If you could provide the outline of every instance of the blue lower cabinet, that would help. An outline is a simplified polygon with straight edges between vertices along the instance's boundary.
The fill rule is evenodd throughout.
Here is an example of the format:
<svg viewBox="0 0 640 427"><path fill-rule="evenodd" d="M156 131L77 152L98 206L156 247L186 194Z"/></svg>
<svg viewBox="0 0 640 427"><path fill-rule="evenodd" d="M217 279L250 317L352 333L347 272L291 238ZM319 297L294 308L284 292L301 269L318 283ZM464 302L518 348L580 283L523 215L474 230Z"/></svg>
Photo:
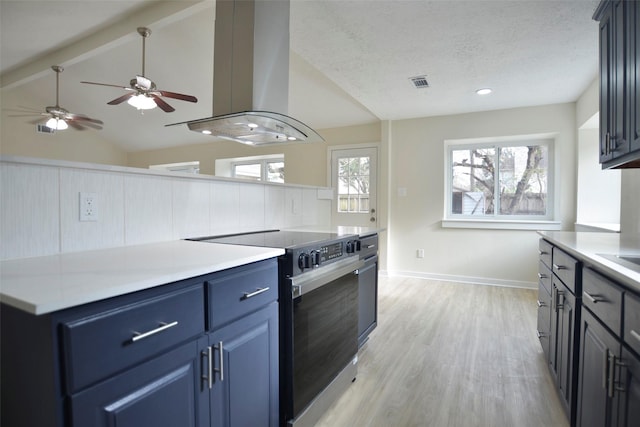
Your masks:
<svg viewBox="0 0 640 427"><path fill-rule="evenodd" d="M216 330L209 334L209 347L208 352L211 356L213 375L211 379L211 427L242 427L251 426L278 427L279 422L278 357L278 304L274 302L265 307Z"/></svg>
<svg viewBox="0 0 640 427"><path fill-rule="evenodd" d="M208 394L202 385L200 366L200 353L207 341L203 336L201 340L185 345L89 388L71 397L71 418L73 426L117 427L139 427L143 426L166 427L204 427L209 425L209 411Z"/></svg>

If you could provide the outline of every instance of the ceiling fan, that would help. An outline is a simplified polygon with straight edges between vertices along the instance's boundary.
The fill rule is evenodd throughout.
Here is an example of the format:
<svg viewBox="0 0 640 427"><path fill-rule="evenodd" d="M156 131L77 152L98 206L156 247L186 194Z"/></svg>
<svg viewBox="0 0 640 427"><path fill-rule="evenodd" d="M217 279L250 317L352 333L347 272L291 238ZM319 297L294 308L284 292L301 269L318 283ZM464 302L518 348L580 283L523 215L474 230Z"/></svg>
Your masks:
<svg viewBox="0 0 640 427"><path fill-rule="evenodd" d="M23 107L19 110L13 110L25 114L10 115L13 117L43 116L48 117L44 123L46 127L54 131L67 129L69 125L76 130L83 130L87 127L93 128L98 130L102 129L103 122L97 119L93 119L85 115L79 114L74 114L59 106L59 74L64 71L63 66L55 65L51 67L56 74L56 101L55 106L46 106L45 112ZM46 119L39 118L31 123L40 124Z"/></svg>
<svg viewBox="0 0 640 427"><path fill-rule="evenodd" d="M161 96L191 102L197 102L197 98L193 96L157 89L156 84L145 76L145 42L147 37L151 34L151 30L145 27L138 27L137 31L142 37L142 73L131 80L129 87L119 85L82 81L81 83L122 88L129 92L107 103L110 105L117 105L125 101L140 110L155 108L157 106L166 112L172 112L176 110L161 98Z"/></svg>

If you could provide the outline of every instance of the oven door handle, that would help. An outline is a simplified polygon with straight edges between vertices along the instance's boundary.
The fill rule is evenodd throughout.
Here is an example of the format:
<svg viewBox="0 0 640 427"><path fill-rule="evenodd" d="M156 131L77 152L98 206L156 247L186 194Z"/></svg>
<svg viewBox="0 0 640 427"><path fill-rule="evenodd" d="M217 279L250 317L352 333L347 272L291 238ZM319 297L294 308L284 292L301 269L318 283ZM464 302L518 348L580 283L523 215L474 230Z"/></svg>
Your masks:
<svg viewBox="0 0 640 427"><path fill-rule="evenodd" d="M312 291L350 273L357 273L357 270L364 266L364 261L359 259L351 260L349 259L331 264L309 272L305 274L287 279L291 282L292 297L296 298Z"/></svg>

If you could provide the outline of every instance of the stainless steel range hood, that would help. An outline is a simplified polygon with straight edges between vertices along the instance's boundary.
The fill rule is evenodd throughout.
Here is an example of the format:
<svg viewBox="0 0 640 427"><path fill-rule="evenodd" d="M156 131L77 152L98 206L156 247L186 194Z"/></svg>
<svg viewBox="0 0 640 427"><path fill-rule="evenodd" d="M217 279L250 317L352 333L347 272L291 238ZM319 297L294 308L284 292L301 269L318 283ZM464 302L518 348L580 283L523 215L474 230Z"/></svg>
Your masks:
<svg viewBox="0 0 640 427"><path fill-rule="evenodd" d="M290 7L289 0L217 0L214 49L213 117L205 118L176 124L187 124L190 130L254 146L292 142L318 142L324 140L319 134L303 123L288 116L289 58L289 25Z"/></svg>

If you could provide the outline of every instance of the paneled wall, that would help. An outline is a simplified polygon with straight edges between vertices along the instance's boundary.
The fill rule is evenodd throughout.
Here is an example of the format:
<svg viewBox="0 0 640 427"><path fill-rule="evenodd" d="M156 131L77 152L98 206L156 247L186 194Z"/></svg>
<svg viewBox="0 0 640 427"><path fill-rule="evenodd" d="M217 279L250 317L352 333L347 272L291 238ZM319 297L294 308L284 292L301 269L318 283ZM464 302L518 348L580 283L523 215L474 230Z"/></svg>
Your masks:
<svg viewBox="0 0 640 427"><path fill-rule="evenodd" d="M321 225L329 225L331 201L322 197L328 193L325 189L315 187L231 181L211 177L163 174L143 169L115 167L27 158L2 157L0 163L0 260L11 259L172 240L184 238L253 230ZM97 221L84 222L79 220L80 192L96 193Z"/></svg>

